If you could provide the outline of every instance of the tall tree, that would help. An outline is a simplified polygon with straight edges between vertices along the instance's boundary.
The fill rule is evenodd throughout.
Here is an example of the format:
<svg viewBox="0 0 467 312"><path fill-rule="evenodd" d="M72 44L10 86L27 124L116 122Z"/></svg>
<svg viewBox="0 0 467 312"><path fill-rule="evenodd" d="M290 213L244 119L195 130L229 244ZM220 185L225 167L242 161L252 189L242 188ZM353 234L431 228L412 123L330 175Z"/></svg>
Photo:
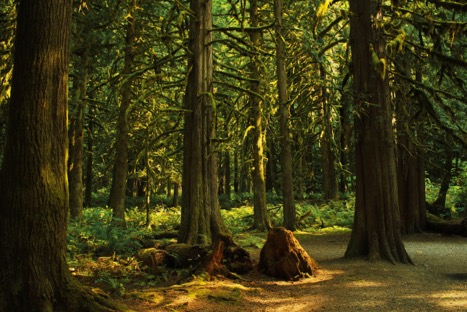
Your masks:
<svg viewBox="0 0 467 312"><path fill-rule="evenodd" d="M72 1L38 0L23 0L18 3L17 28L14 53L14 65L6 146L0 176L0 250L0 311L102 311L107 310L96 303L92 295L72 278L66 262L66 241L68 206L67 163L67 116L69 49L72 9Z"/></svg>
<svg viewBox="0 0 467 312"><path fill-rule="evenodd" d="M320 73L322 85L321 88L321 108L322 130L320 138L320 142L323 161L323 185L324 199L329 200L337 199L338 195L338 183L336 167L336 156L333 148L334 140L334 135L332 125L333 120L332 119L331 104L329 101L329 96L326 83L326 72L323 64L320 64Z"/></svg>
<svg viewBox="0 0 467 312"><path fill-rule="evenodd" d="M411 234L420 232L424 229L425 223L426 208L425 189L425 163L420 146L417 146L416 142L421 140L423 133L423 123L418 122L414 116L420 115L419 113L421 106L415 98L410 96L410 85L405 81L396 85L395 100L395 110L397 137L397 163L398 191L399 205L401 213L401 230L402 234ZM395 67L399 73L409 79L411 78L411 69L408 53L403 53L397 60Z"/></svg>
<svg viewBox="0 0 467 312"><path fill-rule="evenodd" d="M283 10L282 0L274 0L274 6L276 45L276 57L277 73L278 77L277 84L279 95L278 99L279 105L279 117L281 141L281 161L282 183L282 189L284 216L284 226L293 232L296 228L296 212L294 200L292 165L291 141L289 131L289 102L287 88L286 57L286 51L282 18Z"/></svg>
<svg viewBox="0 0 467 312"><path fill-rule="evenodd" d="M250 125L253 127L252 132L253 180L254 214L254 222L253 227L261 231L267 230L271 227L267 213L266 204L266 191L263 148L263 121L262 117L263 113L263 99L262 95L263 74L261 70L262 65L259 58L261 54L259 53L261 34L261 30L257 28L259 24L258 11L258 0L250 0L250 6L249 10L250 14L251 29L249 32L252 48L257 50L251 53L249 68L251 77L250 84L251 93L249 94L250 108Z"/></svg>
<svg viewBox="0 0 467 312"><path fill-rule="evenodd" d="M217 179L218 175L217 152L215 147L216 129L216 117L214 107L212 76L213 67L211 38L212 18L212 0L190 0L190 8L193 13L190 17L189 42L189 70L185 98L186 107L183 150L182 199L181 225L179 235L179 242L191 244L202 243L211 243L213 237L225 230L220 214Z"/></svg>
<svg viewBox="0 0 467 312"><path fill-rule="evenodd" d="M125 48L124 65L122 73L123 77L122 87L120 91L121 95L117 127L118 127L116 147L116 156L113 171L112 185L110 193L109 204L113 211L113 216L116 220L116 224L123 226L125 225L125 200L128 172L129 119L128 121L129 110L132 99L131 87L133 79L131 77L135 55L134 43L136 38L135 26L136 20L135 16L137 7L137 0L130 0L130 7L127 19L127 24L125 42Z"/></svg>
<svg viewBox="0 0 467 312"><path fill-rule="evenodd" d="M73 83L74 97L74 110L70 124L70 142L68 166L69 193L70 209L70 217L74 219L78 219L82 217L83 205L83 171L84 137L84 119L86 104L86 98L87 82L89 58L89 46L86 43L78 52L79 64ZM87 38L82 38L86 41Z"/></svg>
<svg viewBox="0 0 467 312"><path fill-rule="evenodd" d="M350 9L352 13L350 20L352 61L354 82L356 115L355 120L356 152L356 201L354 225L349 243L345 253L346 257L367 256L372 260L384 259L389 261L406 263L411 262L401 238L400 219L399 210L394 136L392 124L392 108L389 99L389 87L385 54L385 42L381 25L384 23L381 0L350 0Z"/></svg>

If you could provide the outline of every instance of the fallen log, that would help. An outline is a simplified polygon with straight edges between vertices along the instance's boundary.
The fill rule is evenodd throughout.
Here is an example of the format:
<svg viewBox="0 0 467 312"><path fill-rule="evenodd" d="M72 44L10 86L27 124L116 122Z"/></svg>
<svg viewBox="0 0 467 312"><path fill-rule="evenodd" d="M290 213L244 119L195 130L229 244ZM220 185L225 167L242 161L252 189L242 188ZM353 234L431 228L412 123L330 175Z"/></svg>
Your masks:
<svg viewBox="0 0 467 312"><path fill-rule="evenodd" d="M445 220L431 213L427 212L426 215L427 230L430 231L447 235L458 235L467 236L467 218L461 219Z"/></svg>

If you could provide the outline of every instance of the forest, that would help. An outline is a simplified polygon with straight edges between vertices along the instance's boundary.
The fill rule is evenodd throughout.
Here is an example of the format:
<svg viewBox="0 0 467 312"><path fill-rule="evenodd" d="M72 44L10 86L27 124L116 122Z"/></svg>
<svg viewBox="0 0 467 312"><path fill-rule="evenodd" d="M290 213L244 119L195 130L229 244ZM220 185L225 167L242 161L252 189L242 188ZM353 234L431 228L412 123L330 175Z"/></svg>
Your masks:
<svg viewBox="0 0 467 312"><path fill-rule="evenodd" d="M461 311L467 304L467 148L467 4L459 0L322 0L318 1L264 0L3 0L0 9L0 311L241 311L382 310Z"/></svg>

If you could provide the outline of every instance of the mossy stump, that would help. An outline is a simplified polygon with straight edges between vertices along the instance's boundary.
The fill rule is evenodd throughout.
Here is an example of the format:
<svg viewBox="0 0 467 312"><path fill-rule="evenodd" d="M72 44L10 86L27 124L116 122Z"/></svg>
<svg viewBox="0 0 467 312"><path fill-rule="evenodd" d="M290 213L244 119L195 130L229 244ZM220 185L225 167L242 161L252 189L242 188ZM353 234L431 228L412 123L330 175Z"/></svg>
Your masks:
<svg viewBox="0 0 467 312"><path fill-rule="evenodd" d="M271 229L266 242L261 251L259 263L258 265L259 271L269 276L289 281L311 276L315 275L317 267L317 263L312 259L302 247L291 231L281 227Z"/></svg>

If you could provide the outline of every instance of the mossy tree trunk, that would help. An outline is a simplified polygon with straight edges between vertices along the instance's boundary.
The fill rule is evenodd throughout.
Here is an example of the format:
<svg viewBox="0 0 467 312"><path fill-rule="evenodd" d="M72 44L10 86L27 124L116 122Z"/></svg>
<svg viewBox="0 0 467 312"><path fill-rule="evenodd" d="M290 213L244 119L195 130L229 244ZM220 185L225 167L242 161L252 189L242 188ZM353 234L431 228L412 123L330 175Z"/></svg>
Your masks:
<svg viewBox="0 0 467 312"><path fill-rule="evenodd" d="M249 96L250 106L250 124L252 127L252 146L253 168L252 172L253 178L254 214L254 221L253 228L262 231L270 230L270 224L266 207L266 191L263 148L263 121L262 117L263 111L262 85L263 75L261 68L262 66L259 60L260 55L259 51L254 51L251 55L249 67L251 77L250 84L250 88L252 92ZM250 0L250 22L253 29L259 25L257 0ZM251 43L253 49L260 49L261 30L255 30L249 32Z"/></svg>
<svg viewBox="0 0 467 312"><path fill-rule="evenodd" d="M296 230L296 212L294 198L292 167L292 161L291 140L289 130L289 102L287 88L286 58L285 35L282 18L283 10L282 0L274 0L275 29L276 49L276 60L278 80L277 83L278 91L280 135L281 137L281 162L282 184L282 189L284 216L284 225L287 229L292 231Z"/></svg>
<svg viewBox="0 0 467 312"><path fill-rule="evenodd" d="M190 21L189 40L189 48L190 56L188 68L190 69L185 97L185 105L187 110L185 117L182 187L182 201L181 224L179 235L179 242L190 244L210 244L216 235L225 231L221 217L218 199L218 172L217 152L215 147L216 129L216 115L213 105L212 66L213 66L211 41L212 15L212 0L191 0L190 7L193 13Z"/></svg>
<svg viewBox="0 0 467 312"><path fill-rule="evenodd" d="M103 311L107 309L97 304L91 293L87 291L72 278L66 262L66 241L69 200L67 177L67 119L69 48L72 10L72 1L38 0L23 0L18 3L17 28L14 55L14 65L6 146L0 174L0 271L0 311L26 311L30 312L57 311Z"/></svg>
<svg viewBox="0 0 467 312"><path fill-rule="evenodd" d="M135 30L137 4L136 0L129 0L129 6L130 8L128 14L125 42L124 65L122 72L123 80L120 92L121 96L117 126L116 156L114 165L112 183L109 198L109 205L113 212L114 224L121 226L125 226L125 201L128 173L128 166L129 122L128 118L130 105L132 100L132 95L131 88L133 79L130 78L133 68L135 53L134 43L137 36Z"/></svg>
<svg viewBox="0 0 467 312"><path fill-rule="evenodd" d="M388 92L389 86L385 54L385 44L382 27L377 26L383 23L383 14L380 0L376 1L364 0L350 0L351 17L350 21L356 115L355 120L356 152L356 199L355 218L351 236L345 255L349 257L366 256L371 260L383 259L392 262L399 262L406 263L411 262L401 238L394 136L392 121L393 114Z"/></svg>
<svg viewBox="0 0 467 312"><path fill-rule="evenodd" d="M73 85L75 94L74 97L74 109L70 124L70 144L68 166L69 192L70 217L73 219L81 219L83 210L83 165L84 143L84 118L86 106L86 96L89 56L89 48L86 44L79 52L79 57L80 61Z"/></svg>

